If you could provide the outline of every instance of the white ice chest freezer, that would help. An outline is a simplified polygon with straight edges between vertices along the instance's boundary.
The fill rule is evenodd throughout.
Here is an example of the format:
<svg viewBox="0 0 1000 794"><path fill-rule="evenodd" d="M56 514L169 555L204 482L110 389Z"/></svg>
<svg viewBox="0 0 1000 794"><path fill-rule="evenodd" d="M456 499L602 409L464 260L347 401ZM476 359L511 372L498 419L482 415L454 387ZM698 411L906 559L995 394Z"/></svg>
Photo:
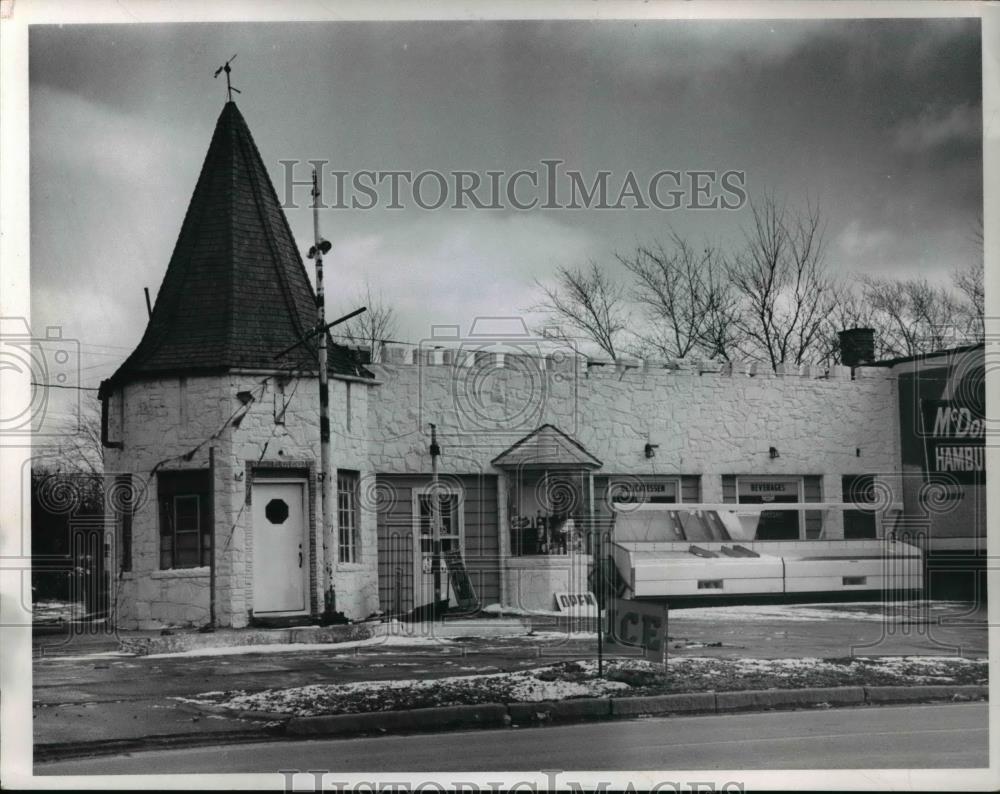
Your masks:
<svg viewBox="0 0 1000 794"><path fill-rule="evenodd" d="M699 597L778 594L902 591L913 591L922 589L923 562L920 548L903 542L885 539L855 540L752 540L760 513L776 506L646 504L630 505L615 512L612 548L613 560L632 597ZM823 509L823 504L809 503L805 505L781 505L780 509Z"/></svg>

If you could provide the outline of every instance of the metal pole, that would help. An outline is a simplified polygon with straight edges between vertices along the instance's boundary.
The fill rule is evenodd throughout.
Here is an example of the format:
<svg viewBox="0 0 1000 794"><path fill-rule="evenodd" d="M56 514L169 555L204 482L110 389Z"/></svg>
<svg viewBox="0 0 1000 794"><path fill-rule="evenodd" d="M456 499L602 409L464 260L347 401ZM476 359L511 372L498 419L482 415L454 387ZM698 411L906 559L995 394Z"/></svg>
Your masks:
<svg viewBox="0 0 1000 794"><path fill-rule="evenodd" d="M603 679L603 629L602 600L605 596L603 574L603 546L601 533L595 513L594 481L593 472L588 472L588 507L590 523L593 528L596 539L595 548L592 549L595 566L595 586L597 590L595 594L597 602L597 624L598 676Z"/></svg>
<svg viewBox="0 0 1000 794"><path fill-rule="evenodd" d="M437 443L436 432L436 424L430 423L431 437L430 452L432 460L431 515L432 525L432 571L434 590L434 598L432 613L436 618L442 596L441 567L441 536L440 513L440 495L438 491L439 482L438 465L438 458L440 454L440 448Z"/></svg>
<svg viewBox="0 0 1000 794"><path fill-rule="evenodd" d="M144 292L148 318L151 318L152 314L152 306L151 302L150 293L148 287L144 287Z"/></svg>
<svg viewBox="0 0 1000 794"><path fill-rule="evenodd" d="M319 336L318 348L320 421L320 451L319 472L321 491L322 532L324 575L324 612L331 617L336 610L335 593L333 582L334 552L336 548L332 535L334 520L333 506L334 502L334 474L331 461L331 444L327 358L327 334L324 330ZM320 196L318 172L314 165L313 172L313 215L317 301L317 327L325 327L325 299L323 273L322 242L319 227L319 216Z"/></svg>
<svg viewBox="0 0 1000 794"><path fill-rule="evenodd" d="M215 520L216 516L215 503L216 486L215 479L215 445L209 447L209 478L211 486L210 495L210 523L209 527L210 547L209 567L210 571L210 581L209 586L210 604L209 629L213 631L216 626L216 584L217 574L216 569L217 565L216 554L216 531Z"/></svg>

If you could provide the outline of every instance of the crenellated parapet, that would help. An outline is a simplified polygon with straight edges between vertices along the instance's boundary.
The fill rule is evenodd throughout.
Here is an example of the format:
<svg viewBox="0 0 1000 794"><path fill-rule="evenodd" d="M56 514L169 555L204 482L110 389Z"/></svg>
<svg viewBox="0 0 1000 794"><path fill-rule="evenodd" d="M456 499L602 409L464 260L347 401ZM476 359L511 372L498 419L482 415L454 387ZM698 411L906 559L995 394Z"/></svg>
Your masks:
<svg viewBox="0 0 1000 794"><path fill-rule="evenodd" d="M648 376L702 377L793 378L812 380L878 380L891 378L890 370L879 367L852 367L823 364L779 364L774 367L765 362L749 360L723 361L690 357L676 359L622 357L617 359L604 359L562 350L546 354L536 354L476 349L472 347L423 346L393 344L382 346L373 357L370 348L355 348L363 360L387 367L418 367L491 368L554 373L571 373L575 376L629 378Z"/></svg>

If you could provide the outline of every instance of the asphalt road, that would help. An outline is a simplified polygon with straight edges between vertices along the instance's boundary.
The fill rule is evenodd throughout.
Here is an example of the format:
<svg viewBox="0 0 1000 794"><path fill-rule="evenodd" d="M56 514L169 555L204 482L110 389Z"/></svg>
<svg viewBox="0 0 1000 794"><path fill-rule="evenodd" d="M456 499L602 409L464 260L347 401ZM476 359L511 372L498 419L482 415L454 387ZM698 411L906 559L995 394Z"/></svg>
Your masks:
<svg viewBox="0 0 1000 794"><path fill-rule="evenodd" d="M56 762L35 767L37 775L226 773L329 769L329 782L338 774L365 771L406 772L585 770L726 769L767 770L881 768L972 768L988 766L987 704L947 704L662 718L548 727L337 740L319 740L218 746Z"/></svg>

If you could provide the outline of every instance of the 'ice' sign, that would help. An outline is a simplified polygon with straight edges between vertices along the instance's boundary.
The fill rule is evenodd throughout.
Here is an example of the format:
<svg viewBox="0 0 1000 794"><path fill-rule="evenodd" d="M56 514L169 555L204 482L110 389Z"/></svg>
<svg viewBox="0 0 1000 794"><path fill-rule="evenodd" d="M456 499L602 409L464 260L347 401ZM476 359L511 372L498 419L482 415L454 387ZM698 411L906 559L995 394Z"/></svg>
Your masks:
<svg viewBox="0 0 1000 794"><path fill-rule="evenodd" d="M629 646L641 647L647 651L666 660L667 638L667 605L620 599L614 599L609 617L609 633L616 643Z"/></svg>

